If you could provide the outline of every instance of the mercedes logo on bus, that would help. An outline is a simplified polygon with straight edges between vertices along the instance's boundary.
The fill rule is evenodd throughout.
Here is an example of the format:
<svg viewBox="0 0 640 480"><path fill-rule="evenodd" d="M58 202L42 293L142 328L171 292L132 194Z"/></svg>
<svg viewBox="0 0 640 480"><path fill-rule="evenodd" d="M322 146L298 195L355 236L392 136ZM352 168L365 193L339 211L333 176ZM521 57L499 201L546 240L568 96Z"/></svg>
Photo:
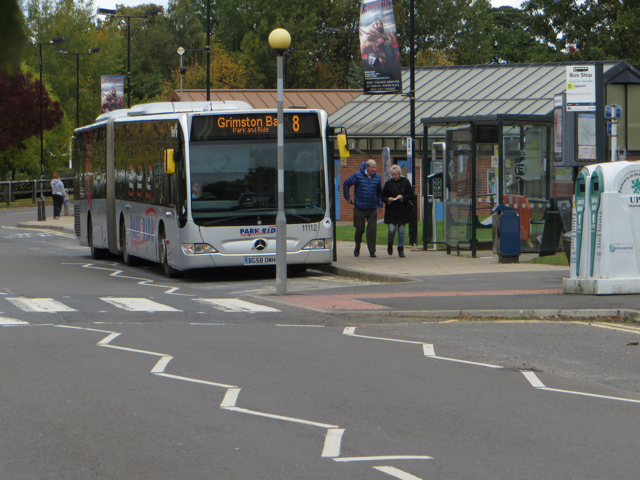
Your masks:
<svg viewBox="0 0 640 480"><path fill-rule="evenodd" d="M265 249L267 245L267 243L266 241L262 239L258 239L254 244L254 248L259 251L261 251Z"/></svg>

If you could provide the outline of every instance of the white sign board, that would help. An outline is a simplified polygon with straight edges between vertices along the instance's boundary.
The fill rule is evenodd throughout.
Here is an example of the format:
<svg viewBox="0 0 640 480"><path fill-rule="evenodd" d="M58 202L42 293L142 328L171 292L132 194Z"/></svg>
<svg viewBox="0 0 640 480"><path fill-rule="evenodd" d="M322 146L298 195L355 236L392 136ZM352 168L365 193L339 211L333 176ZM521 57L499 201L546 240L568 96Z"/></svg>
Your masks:
<svg viewBox="0 0 640 480"><path fill-rule="evenodd" d="M566 101L567 111L595 111L596 97L595 65L584 65L578 66L574 65L566 67Z"/></svg>

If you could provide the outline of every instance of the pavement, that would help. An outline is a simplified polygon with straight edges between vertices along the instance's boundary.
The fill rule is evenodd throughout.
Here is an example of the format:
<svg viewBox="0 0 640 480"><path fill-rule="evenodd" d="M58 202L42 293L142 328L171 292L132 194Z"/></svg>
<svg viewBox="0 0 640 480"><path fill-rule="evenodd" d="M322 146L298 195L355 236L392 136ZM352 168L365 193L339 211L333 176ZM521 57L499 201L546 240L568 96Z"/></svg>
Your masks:
<svg viewBox="0 0 640 480"><path fill-rule="evenodd" d="M640 306L640 295L613 296L577 295L562 295L562 288L542 288L514 289L517 278L534 278L536 274L543 278L569 278L569 266L554 266L527 263L538 254L522 254L519 263L500 264L497 256L489 251L478 251L475 259L468 250L447 255L445 251L423 250L417 247L405 247L406 258L399 258L394 247L394 256L389 256L385 246L378 246L376 258L371 258L364 242L359 257L354 257L354 242L339 241L337 245L338 260L331 265L319 269L326 272L363 281L391 284L403 282L422 282L411 289L414 295L441 297L458 294L455 303L459 309L433 307L425 309L423 303L419 310L412 310L407 300L404 307L387 308L369 304L376 315L392 315L402 317L490 317L513 318L569 317L576 318L609 317L640 322L640 311L635 305ZM60 231L74 235L74 216L62 216L58 221L49 216L46 221L30 221L18 223L18 227ZM469 300L474 296L500 295L505 296L500 309L488 308L478 301ZM510 303L508 296L523 295L531 298L544 298L529 306L523 307ZM303 305L299 297L292 296L287 299L279 298L287 303ZM350 308L336 306L334 313L357 313ZM360 302L352 295L347 304L353 306ZM554 297L554 302L545 300L544 295ZM328 297L324 296L319 300L325 303ZM357 308L359 314L368 308ZM333 301L340 295L332 295Z"/></svg>

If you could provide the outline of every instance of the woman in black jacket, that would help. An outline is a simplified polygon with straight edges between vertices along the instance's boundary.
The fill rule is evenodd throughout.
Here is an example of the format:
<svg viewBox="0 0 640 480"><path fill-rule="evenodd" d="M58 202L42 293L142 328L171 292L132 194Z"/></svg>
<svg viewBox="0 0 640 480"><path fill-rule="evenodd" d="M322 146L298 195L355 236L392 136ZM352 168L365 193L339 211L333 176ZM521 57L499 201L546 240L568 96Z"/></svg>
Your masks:
<svg viewBox="0 0 640 480"><path fill-rule="evenodd" d="M385 210L384 223L388 224L389 231L388 236L388 254L393 255L393 246L396 230L398 230L398 253L400 257L405 257L404 250L405 226L411 219L412 208L415 201L415 196L412 185L408 179L402 176L402 169L397 165L393 165L390 170L391 179L386 182L382 191L381 198L383 202L386 206Z"/></svg>

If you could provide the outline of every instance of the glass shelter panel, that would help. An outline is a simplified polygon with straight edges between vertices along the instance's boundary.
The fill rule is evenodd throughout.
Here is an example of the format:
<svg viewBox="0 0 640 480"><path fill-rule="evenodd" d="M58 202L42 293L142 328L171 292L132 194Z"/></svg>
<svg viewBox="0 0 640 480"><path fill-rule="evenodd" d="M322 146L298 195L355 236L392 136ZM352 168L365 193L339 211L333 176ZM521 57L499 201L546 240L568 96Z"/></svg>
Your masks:
<svg viewBox="0 0 640 480"><path fill-rule="evenodd" d="M471 158L471 133L470 126L447 129L447 155L445 171L446 183L446 198L444 210L445 222L445 244L452 246L469 246L472 236L472 195Z"/></svg>
<svg viewBox="0 0 640 480"><path fill-rule="evenodd" d="M550 164L550 129L548 125L531 125L522 124L503 127L504 174L503 195L502 204L519 209L520 216L522 251L537 251L544 226L544 217L548 207L548 200L550 196L551 177Z"/></svg>

